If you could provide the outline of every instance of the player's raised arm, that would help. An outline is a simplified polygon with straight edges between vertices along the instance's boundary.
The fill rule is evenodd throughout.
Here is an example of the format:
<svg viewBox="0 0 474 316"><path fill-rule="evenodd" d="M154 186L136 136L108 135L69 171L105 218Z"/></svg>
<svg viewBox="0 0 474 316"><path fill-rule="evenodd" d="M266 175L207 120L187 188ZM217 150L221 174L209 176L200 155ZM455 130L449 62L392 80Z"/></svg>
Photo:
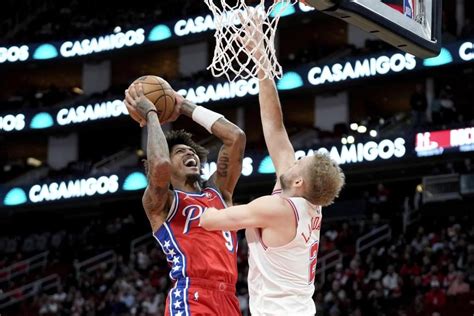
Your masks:
<svg viewBox="0 0 474 316"><path fill-rule="evenodd" d="M171 202L172 196L169 189L171 174L171 165L169 151L165 136L162 130L155 106L147 99L143 92L143 88L141 84L133 84L126 92L126 96L125 103L130 112L135 111L146 123L148 135L147 138L147 169L148 185L143 195L142 203L153 230L156 231L162 224L166 216L163 211L168 207Z"/></svg>
<svg viewBox="0 0 474 316"><path fill-rule="evenodd" d="M288 202L278 196L265 196L256 199L247 204L229 207L225 209L220 210L213 208L207 208L200 218L200 226L207 230L227 230L234 231L246 228L259 227L267 227L269 222L283 225L288 223L288 210L290 206Z"/></svg>
<svg viewBox="0 0 474 316"><path fill-rule="evenodd" d="M290 141L284 124L281 106L275 83L273 79L263 79L265 75L261 68L259 71L259 97L260 111L265 142L272 160L275 167L277 178L294 163L295 159L294 149ZM254 15L254 22L247 24L248 32L245 34L252 34L247 37L241 38L244 46L253 57L257 64L262 64L269 63L268 57L265 53L264 46L264 42L261 37L263 32L250 30L253 28L262 28L262 21L258 20L263 18L259 15Z"/></svg>
<svg viewBox="0 0 474 316"><path fill-rule="evenodd" d="M289 168L295 162L295 153L284 125L282 112L280 102L276 88L275 83L273 79L264 79L259 82L259 95L260 111L263 131L266 145L268 149L271 158L274 164L277 176L279 176Z"/></svg>
<svg viewBox="0 0 474 316"><path fill-rule="evenodd" d="M246 141L245 133L237 126L229 121L222 115L201 106L198 106L185 99L177 102L181 102L181 113L189 117L220 139L223 143L218 155L217 162L217 170L211 177L209 181L213 182L221 192L225 201L228 205L232 205L232 198L233 192L241 173L242 166L242 162L244 154Z"/></svg>

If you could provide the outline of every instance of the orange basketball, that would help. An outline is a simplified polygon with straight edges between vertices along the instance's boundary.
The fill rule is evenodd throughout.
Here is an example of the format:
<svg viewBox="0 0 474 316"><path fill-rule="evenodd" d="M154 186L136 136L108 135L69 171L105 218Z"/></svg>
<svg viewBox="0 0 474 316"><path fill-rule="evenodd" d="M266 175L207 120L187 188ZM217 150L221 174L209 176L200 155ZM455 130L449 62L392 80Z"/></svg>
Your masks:
<svg viewBox="0 0 474 316"><path fill-rule="evenodd" d="M173 112L175 103L175 98L173 90L169 83L160 77L151 75L146 75L148 76L143 76L135 80L133 83L140 83L142 84L145 96L154 104L157 110L160 121L165 121L169 119Z"/></svg>

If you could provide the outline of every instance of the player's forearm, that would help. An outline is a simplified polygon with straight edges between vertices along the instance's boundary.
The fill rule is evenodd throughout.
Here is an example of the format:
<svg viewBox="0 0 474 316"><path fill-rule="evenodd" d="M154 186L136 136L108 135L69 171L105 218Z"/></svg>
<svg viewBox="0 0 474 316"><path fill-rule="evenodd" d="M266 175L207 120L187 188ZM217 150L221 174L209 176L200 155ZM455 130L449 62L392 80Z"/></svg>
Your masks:
<svg viewBox="0 0 474 316"><path fill-rule="evenodd" d="M163 132L159 121L158 116L155 112L149 112L147 116L147 160L149 172L151 175L150 180L157 178L152 175L157 175L161 177L164 177L169 174L170 164L170 158L168 146L165 136Z"/></svg>
<svg viewBox="0 0 474 316"><path fill-rule="evenodd" d="M264 132L271 132L277 130L284 130L285 128L283 122L283 116L281 108L281 105L274 80L267 78L259 81L259 97L260 111L262 122Z"/></svg>
<svg viewBox="0 0 474 316"><path fill-rule="evenodd" d="M217 119L210 125L212 133L224 143L224 144L235 145L235 143L243 140L245 145L245 135L241 129L237 126L228 121L226 118L219 114L206 108L199 107L206 111L210 114L209 116L215 115ZM197 110L198 106L190 101L185 99L182 104L182 108L181 110L182 114L191 118L197 123L206 128L209 127L193 114Z"/></svg>
<svg viewBox="0 0 474 316"><path fill-rule="evenodd" d="M244 228L242 225L242 219L236 216L240 211L238 210L243 206L233 206L235 207L230 207L224 210L219 210L212 208L207 209L200 217L200 226L205 229L209 231L222 230L230 230L235 231Z"/></svg>
<svg viewBox="0 0 474 316"><path fill-rule="evenodd" d="M195 109L196 109L197 105L188 100L185 99L182 104L181 107L181 113L186 116L190 118L192 118L192 114Z"/></svg>
<svg viewBox="0 0 474 316"><path fill-rule="evenodd" d="M294 161L294 150L289 139L286 129L283 122L283 116L277 90L273 79L264 79L260 81L259 94L260 111L263 131L265 142L269 153L275 166L277 175L279 175L287 169ZM259 75L261 79L264 75L260 73Z"/></svg>

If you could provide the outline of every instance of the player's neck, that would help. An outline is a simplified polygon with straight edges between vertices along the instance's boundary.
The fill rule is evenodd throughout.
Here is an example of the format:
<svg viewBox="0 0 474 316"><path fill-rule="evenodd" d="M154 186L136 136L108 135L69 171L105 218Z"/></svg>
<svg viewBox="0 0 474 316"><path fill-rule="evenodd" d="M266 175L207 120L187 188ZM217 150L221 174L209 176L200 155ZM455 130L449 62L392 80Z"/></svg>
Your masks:
<svg viewBox="0 0 474 316"><path fill-rule="evenodd" d="M201 186L198 181L196 181L192 183L185 182L183 183L177 183L173 185L173 188L180 191L191 193L200 193L202 189Z"/></svg>
<svg viewBox="0 0 474 316"><path fill-rule="evenodd" d="M304 198L304 195L301 189L297 187L290 187L288 188L282 189L280 196L286 198L299 197Z"/></svg>
<svg viewBox="0 0 474 316"><path fill-rule="evenodd" d="M288 189L282 189L280 195L282 197L286 198L295 197L296 195L296 193L290 188L286 188Z"/></svg>

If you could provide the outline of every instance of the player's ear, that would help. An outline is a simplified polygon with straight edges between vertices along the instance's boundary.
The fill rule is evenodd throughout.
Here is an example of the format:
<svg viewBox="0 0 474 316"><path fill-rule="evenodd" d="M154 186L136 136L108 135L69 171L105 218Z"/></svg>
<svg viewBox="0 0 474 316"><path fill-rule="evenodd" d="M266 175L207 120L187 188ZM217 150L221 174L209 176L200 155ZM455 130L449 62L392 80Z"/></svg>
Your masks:
<svg viewBox="0 0 474 316"><path fill-rule="evenodd" d="M302 187L304 183L304 181L303 177L300 176L296 177L296 178L293 183L294 187Z"/></svg>

